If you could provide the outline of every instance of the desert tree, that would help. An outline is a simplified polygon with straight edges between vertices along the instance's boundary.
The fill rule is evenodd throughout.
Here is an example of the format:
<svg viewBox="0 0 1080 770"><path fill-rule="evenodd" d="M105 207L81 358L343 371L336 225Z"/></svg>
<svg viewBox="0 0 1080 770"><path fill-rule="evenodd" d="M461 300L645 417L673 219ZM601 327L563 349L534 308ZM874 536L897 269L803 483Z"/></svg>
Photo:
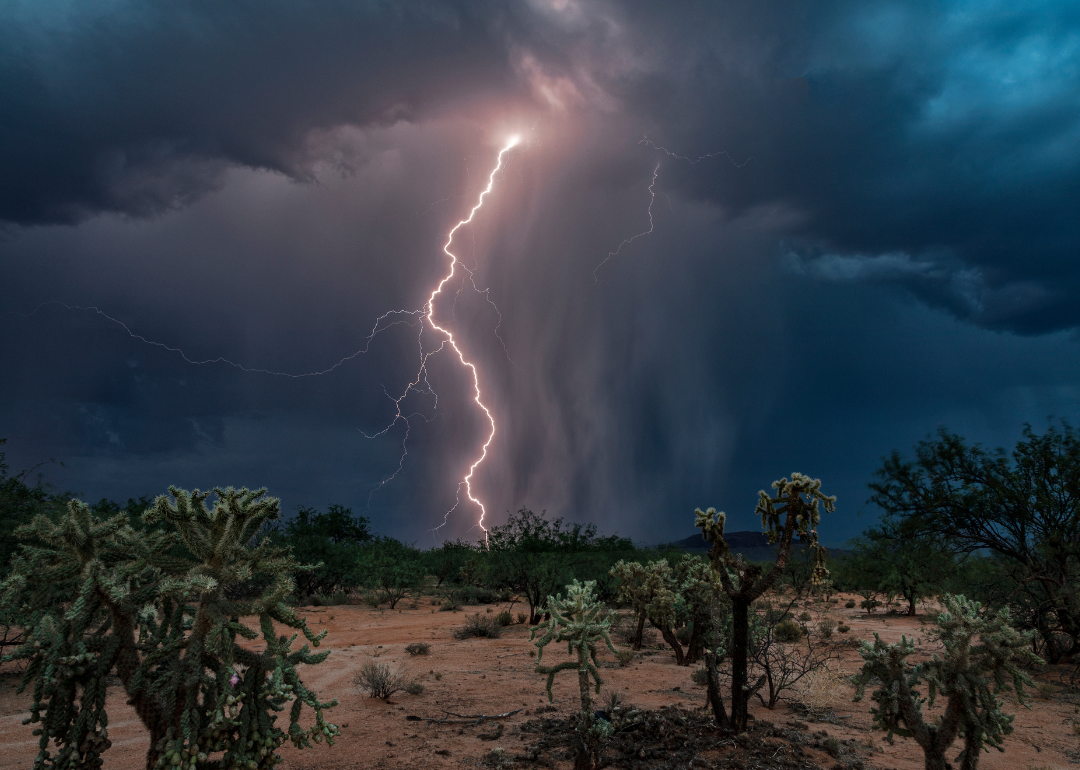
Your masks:
<svg viewBox="0 0 1080 770"><path fill-rule="evenodd" d="M886 518L878 526L869 528L850 545L854 553L848 557L848 574L856 584L856 590L869 604L880 593L900 595L907 603L908 616L915 616L918 602L927 597L937 595L956 571L955 558L935 536L908 530L899 520Z"/></svg>
<svg viewBox="0 0 1080 770"><path fill-rule="evenodd" d="M510 515L505 525L491 527L488 538L490 550L485 553L487 579L493 587L506 588L524 595L530 610L530 624L539 624L546 610L544 605L547 598L574 576L596 571L593 563L598 559L610 564L615 554L635 551L631 541L617 536L598 536L596 526L568 523L561 517L549 519L543 511L539 514L523 507L515 514ZM606 565L599 572L604 575L608 570Z"/></svg>
<svg viewBox="0 0 1080 770"><path fill-rule="evenodd" d="M576 669L578 676L580 711L577 728L580 743L576 767L587 769L599 765L599 748L611 732L610 722L596 719L593 713L590 692L590 677L595 684L595 692L599 693L602 681L597 668L597 645L602 642L612 653L616 653L609 634L612 614L595 595L595 582L580 583L575 579L566 589L566 596L549 597L547 606L551 616L546 624L534 628L529 636L532 641L542 629L544 634L533 642L537 648L536 672L547 675L546 691L550 701L552 697L552 684L557 673ZM542 660L545 647L552 642L568 644L568 652L572 659L552 666L544 666Z"/></svg>
<svg viewBox="0 0 1080 770"><path fill-rule="evenodd" d="M172 488L142 515L147 527L137 532L123 513L104 518L76 499L56 521L40 515L18 533L27 540L2 587L2 607L16 609L27 633L25 642L4 660L22 660L26 665L18 688L34 687L28 722L34 724L40 747L34 769L79 770L102 766L101 755L109 746L105 680L114 671L136 713L149 733L146 768L192 770L249 770L272 767L281 758L273 751L287 739L299 747L333 739L339 729L325 720L324 710L336 702L323 703L300 680L297 666L321 663L327 653L311 654L307 645L292 649L298 634L278 636L275 626L300 632L315 647L321 639L284 602L294 589L292 576L300 569L289 553L257 535L279 515L279 502L261 490L214 489L218 498L212 508L205 505L209 493ZM299 722L304 704L314 711L313 725L305 728ZM291 703L286 730L275 724L277 714ZM258 632L240 621L253 615L258 621ZM248 592L227 590L239 585L260 587Z"/></svg>
<svg viewBox="0 0 1080 770"><path fill-rule="evenodd" d="M905 635L898 644L885 644L876 633L873 645L862 640L860 652L865 664L855 676L856 700L860 700L871 683L879 685L871 697L878 705L871 709L875 727L888 731L887 738L891 743L894 734L913 738L924 752L926 770L946 770L946 753L958 736L965 744L957 760L962 770L976 770L981 752L991 746L1003 752L1002 739L1012 731L1013 716L1003 712L1000 694L1014 688L1018 702L1025 706L1024 685L1032 682L1020 666L1043 662L1031 650L1031 633L1020 633L1011 626L1007 608L985 616L979 603L948 594L941 597L942 610L938 615L932 637L940 641L944 652L914 666L906 660L915 653L915 645ZM939 697L945 700L944 713L929 722L921 709L925 702L932 708ZM928 694L924 697L919 689L924 683Z"/></svg>
<svg viewBox="0 0 1080 770"><path fill-rule="evenodd" d="M776 560L771 570L766 573L761 565L746 562L732 551L724 539L726 515L712 508L696 511L696 526L702 529L703 537L710 545L708 556L713 570L731 604L732 620L732 634L729 652L732 664L730 725L737 733L747 730L747 707L751 692L748 680L750 605L776 584L783 573L796 533L814 555L812 582L816 584L827 577L824 548L818 543L817 529L820 519L820 508L833 512L836 498L820 493L820 480L812 479L800 473L793 473L790 480L786 478L773 482L774 496L760 490L756 511L761 517L762 527L771 543L778 544ZM722 726L726 726L722 708L714 703L713 710ZM712 683L709 688L710 694L719 690ZM707 659L707 670L715 671L715 663L710 667Z"/></svg>
<svg viewBox="0 0 1080 770"><path fill-rule="evenodd" d="M1001 449L990 451L942 428L935 437L917 444L914 461L905 460L897 451L887 458L871 483L872 501L884 511L886 518L911 531L933 537L956 553L972 555L987 552L998 558L1012 576L1016 595L1027 594L1026 603L1040 610L1035 615L1043 649L1051 662L1058 662L1080 651L1080 435L1067 422L1038 436L1029 425L1010 454Z"/></svg>

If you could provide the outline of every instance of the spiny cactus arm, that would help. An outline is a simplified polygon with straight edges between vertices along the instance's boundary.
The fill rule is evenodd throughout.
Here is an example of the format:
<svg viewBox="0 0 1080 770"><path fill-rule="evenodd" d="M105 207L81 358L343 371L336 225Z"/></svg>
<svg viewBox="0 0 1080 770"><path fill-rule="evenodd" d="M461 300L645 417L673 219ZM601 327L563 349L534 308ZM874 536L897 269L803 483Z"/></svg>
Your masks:
<svg viewBox="0 0 1080 770"><path fill-rule="evenodd" d="M565 661L551 667L541 666L538 661L535 671L542 674L547 674L546 692L551 703L553 700L552 687L555 675L561 671L570 670L577 670L579 667L579 663L575 661Z"/></svg>
<svg viewBox="0 0 1080 770"><path fill-rule="evenodd" d="M734 595L739 589L733 580L728 568L736 563L736 558L724 538L726 515L723 511L719 511L711 507L703 512L700 508L695 510L695 526L701 529L704 539L711 544L707 555L713 570L720 580L724 591L730 595Z"/></svg>

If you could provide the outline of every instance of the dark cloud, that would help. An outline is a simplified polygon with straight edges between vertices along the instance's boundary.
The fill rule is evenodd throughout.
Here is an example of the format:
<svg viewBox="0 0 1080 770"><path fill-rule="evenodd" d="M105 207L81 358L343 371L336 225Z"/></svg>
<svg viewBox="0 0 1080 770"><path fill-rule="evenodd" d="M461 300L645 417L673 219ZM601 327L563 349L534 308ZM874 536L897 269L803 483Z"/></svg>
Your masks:
<svg viewBox="0 0 1080 770"><path fill-rule="evenodd" d="M367 344L376 318L421 307L447 264L440 250L447 231L475 202L499 147L511 131L526 143L512 153L475 225L454 243L476 284L452 282L437 314L452 325L466 355L478 362L499 430L476 481L495 521L506 509L529 504L649 540L685 536L699 504L728 508L739 527L751 527L755 490L794 469L820 476L841 497L835 540L864 524L856 515L877 460L943 424L1000 445L1018 437L1021 422L1075 414L1080 116L1076 102L1078 12L1068 4L787 3L90 3L12 7L0 23L0 434L11 438L11 457L24 465L54 455L66 462L55 481L89 496L147 494L169 485L266 484L290 505L344 502L371 514L383 530L420 541L459 499L456 482L475 458L486 424L472 403L470 379L444 352L427 372L435 393L408 396L408 454L401 462L405 423L392 424L395 395L417 374L418 326L396 325ZM458 508L443 533L464 534L476 511Z"/></svg>

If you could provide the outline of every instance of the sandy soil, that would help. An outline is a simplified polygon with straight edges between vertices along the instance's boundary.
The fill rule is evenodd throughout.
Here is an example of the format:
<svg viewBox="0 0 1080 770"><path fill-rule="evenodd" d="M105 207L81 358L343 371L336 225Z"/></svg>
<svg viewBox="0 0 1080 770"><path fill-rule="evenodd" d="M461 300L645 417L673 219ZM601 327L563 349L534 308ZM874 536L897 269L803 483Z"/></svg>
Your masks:
<svg viewBox="0 0 1080 770"><path fill-rule="evenodd" d="M470 766L498 745L510 754L522 751L531 738L520 730L547 703L543 676L535 673L527 626L511 625L500 639L453 640L452 633L469 613L488 609L469 607L460 612L438 612L425 599L413 608L403 603L395 611L351 605L303 610L314 630L330 630L324 644L333 652L324 664L304 670L302 678L324 698L339 699L330 719L343 728L335 747L322 745L303 751L283 747L284 769L391 768L444 768ZM832 637L841 657L835 677L818 679L814 695L825 698L841 720L809 725L784 702L771 712L755 702L751 712L756 719L858 741L874 748L867 760L876 767L917 770L922 767L922 753L912 741L898 738L892 747L871 726L868 703L851 703L852 689L837 678L858 668L858 654L842 642L853 637L871 638L875 631L889 642L903 635L924 637L924 619L845 609L842 605L831 614L850 625L849 633ZM1045 687L1031 698L1032 710L1016 708L1015 732L1006 739L1004 755L995 751L984 755L980 765L988 770L1038 770L1068 767L1080 753L1080 737L1073 729L1073 720L1080 720L1080 698L1059 684L1061 672L1049 668L1038 677ZM670 651L657 647L646 650L628 667L619 669L606 651L602 695L617 693L624 703L648 710L670 705L691 709L705 708L704 688L691 683L692 668L677 667ZM0 769L30 767L38 742L22 723L30 697L14 693L14 677L0 674ZM137 770L143 766L147 737L117 686L110 689L110 736L115 745L105 754L106 768ZM366 661L375 660L404 665L426 688L420 696L398 694L388 702L367 698L352 682L353 675ZM491 722L484 726L434 725L406 720L406 716L441 717L446 710L460 714L499 714L517 709L524 710L504 721L505 732L491 741ZM569 715L576 707L576 676L563 674L554 685L556 715ZM411 657L403 648L416 640L431 643L430 655ZM551 648L544 654L557 661L564 651Z"/></svg>

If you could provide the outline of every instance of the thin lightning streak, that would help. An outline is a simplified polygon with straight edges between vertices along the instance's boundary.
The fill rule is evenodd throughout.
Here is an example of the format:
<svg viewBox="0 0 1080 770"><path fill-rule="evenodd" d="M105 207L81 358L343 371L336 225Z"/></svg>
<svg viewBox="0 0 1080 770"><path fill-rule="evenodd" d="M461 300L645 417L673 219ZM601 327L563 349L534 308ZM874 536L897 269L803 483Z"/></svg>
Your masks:
<svg viewBox="0 0 1080 770"><path fill-rule="evenodd" d="M610 260L617 256L621 251L623 247L642 237L649 235L654 231L654 223L652 210L656 195L654 187L657 180L660 168L660 164L658 162L654 169L652 179L648 187L650 195L650 200L647 211L648 215L649 225L648 229L629 238L623 240L615 250L608 253L606 257L593 270L594 284L598 282L598 271Z"/></svg>
<svg viewBox="0 0 1080 770"><path fill-rule="evenodd" d="M660 163L656 164L648 189L650 194L650 200L647 211L649 222L649 228L642 232L622 241L614 251L609 252L603 260L593 270L594 284L598 283L598 272L602 266L618 255L624 247L636 240L654 232L653 208L656 198L655 186L660 168ZM704 155L692 160L687 156L680 155L656 144L646 136L637 143L660 151L675 159L684 160L690 165L694 165L706 159L723 156L727 158L736 168L744 168L754 157L750 156L741 163L735 161L726 150ZM674 213L670 199L666 193L662 193L667 201L670 210Z"/></svg>
<svg viewBox="0 0 1080 770"><path fill-rule="evenodd" d="M644 144L665 153L674 158L687 161L690 165L694 165L703 160L722 156L727 158L732 164L738 168L742 168L752 160L754 156L750 156L741 163L736 162L727 151L723 151L707 154L699 157L693 160L686 156L679 155L661 146L657 145L646 137L638 142L638 144Z"/></svg>
<svg viewBox="0 0 1080 770"><path fill-rule="evenodd" d="M57 305L69 310L90 311L123 329L131 338L152 346L161 348L169 352L176 353L186 362L194 365L225 364L248 373L256 373L296 379L319 376L331 373L349 361L369 351L371 341L380 333L398 325L415 326L423 321L396 320L383 326L383 321L389 317L397 315L407 315L416 316L422 314L424 310L391 310L378 317L362 348L344 357L326 369L301 373L293 373L249 367L220 356L211 359L197 360L191 358L180 348L149 339L135 332L125 323L107 314L95 306L86 306L70 305L56 300L52 300L39 305L29 313L8 312L2 315L12 315L28 318L34 315L45 305Z"/></svg>

